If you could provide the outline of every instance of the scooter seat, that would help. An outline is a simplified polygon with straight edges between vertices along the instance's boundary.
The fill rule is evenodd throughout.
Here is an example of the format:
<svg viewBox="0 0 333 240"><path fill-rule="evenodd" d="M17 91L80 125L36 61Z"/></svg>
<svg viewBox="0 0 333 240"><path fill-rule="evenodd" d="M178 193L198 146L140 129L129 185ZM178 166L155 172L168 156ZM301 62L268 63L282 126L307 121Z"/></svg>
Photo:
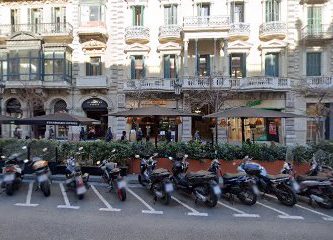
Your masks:
<svg viewBox="0 0 333 240"><path fill-rule="evenodd" d="M186 174L187 177L190 178L204 177L210 175L212 175L212 173L208 171L202 170L201 171L195 172L191 172Z"/></svg>
<svg viewBox="0 0 333 240"><path fill-rule="evenodd" d="M238 173L234 174L230 173L227 173L222 176L224 179L228 179L237 178L243 176L247 175L245 174L247 173Z"/></svg>
<svg viewBox="0 0 333 240"><path fill-rule="evenodd" d="M329 177L317 176L313 176L301 175L297 177L296 180L299 181L307 181L311 180L316 181L322 181L329 180Z"/></svg>
<svg viewBox="0 0 333 240"><path fill-rule="evenodd" d="M289 178L289 175L287 174L281 174L273 175L267 174L267 176L268 178L273 180L285 178Z"/></svg>
<svg viewBox="0 0 333 240"><path fill-rule="evenodd" d="M162 168L157 168L159 169L155 169L153 172L153 174L163 174L168 173L170 172L166 169Z"/></svg>

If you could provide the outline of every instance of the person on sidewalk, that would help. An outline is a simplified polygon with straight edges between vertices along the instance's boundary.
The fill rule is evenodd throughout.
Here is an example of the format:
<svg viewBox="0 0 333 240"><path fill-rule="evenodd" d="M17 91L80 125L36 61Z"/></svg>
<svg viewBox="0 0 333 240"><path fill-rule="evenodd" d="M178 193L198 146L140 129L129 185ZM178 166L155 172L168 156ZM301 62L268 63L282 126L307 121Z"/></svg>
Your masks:
<svg viewBox="0 0 333 240"><path fill-rule="evenodd" d="M80 138L80 141L84 141L85 139L85 132L84 127L81 127L79 138Z"/></svg>
<svg viewBox="0 0 333 240"><path fill-rule="evenodd" d="M140 127L137 132L137 141L140 142L142 141L143 137L143 133Z"/></svg>
<svg viewBox="0 0 333 240"><path fill-rule="evenodd" d="M113 140L113 136L112 132L111 127L109 127L106 134L105 141L108 142L112 141Z"/></svg>

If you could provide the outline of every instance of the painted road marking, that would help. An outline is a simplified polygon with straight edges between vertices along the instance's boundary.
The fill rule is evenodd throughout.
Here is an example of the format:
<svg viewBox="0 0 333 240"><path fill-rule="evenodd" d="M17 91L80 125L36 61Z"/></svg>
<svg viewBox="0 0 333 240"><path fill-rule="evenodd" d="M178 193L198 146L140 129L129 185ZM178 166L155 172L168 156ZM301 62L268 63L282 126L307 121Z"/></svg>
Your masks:
<svg viewBox="0 0 333 240"><path fill-rule="evenodd" d="M187 215L192 216L208 216L208 213L203 213L199 212L193 208L192 208L186 204L179 200L173 196L171 196L171 198L186 208L192 212L188 212Z"/></svg>
<svg viewBox="0 0 333 240"><path fill-rule="evenodd" d="M318 215L322 216L322 219L326 221L333 221L333 216L328 215L312 209L302 206L298 204L295 204L296 207L309 211ZM266 195L272 198L277 199L277 197L269 194Z"/></svg>
<svg viewBox="0 0 333 240"><path fill-rule="evenodd" d="M163 211L157 211L153 208L139 196L134 192L127 187L126 190L132 195L136 198L150 210L142 210L142 213L151 214L163 214Z"/></svg>
<svg viewBox="0 0 333 240"><path fill-rule="evenodd" d="M235 217L242 217L257 218L261 216L258 214L249 214L245 212L230 206L219 201L218 200L218 204L219 204L235 212L237 212L237 213L232 215Z"/></svg>
<svg viewBox="0 0 333 240"><path fill-rule="evenodd" d="M113 208L103 197L93 185L90 185L93 190L98 197L104 204L107 207L105 208L100 208L99 211L119 211L117 212L121 211L121 209Z"/></svg>
<svg viewBox="0 0 333 240"><path fill-rule="evenodd" d="M282 211L267 205L259 202L257 201L256 205L257 204L258 204L264 207L276 212L280 214L281 215L278 215L279 218L284 219L296 219L301 220L305 219L301 216L293 216L286 213Z"/></svg>
<svg viewBox="0 0 333 240"><path fill-rule="evenodd" d="M57 208L73 209L77 210L78 209L81 207L77 206L72 206L70 203L66 193L65 189L63 185L63 183L59 183L60 188L64 199L65 205L58 205Z"/></svg>
<svg viewBox="0 0 333 240"><path fill-rule="evenodd" d="M28 193L27 195L26 202L24 203L17 203L14 205L18 206L33 207L35 207L39 205L40 204L31 204L31 199L33 187L33 182L30 182L29 185Z"/></svg>

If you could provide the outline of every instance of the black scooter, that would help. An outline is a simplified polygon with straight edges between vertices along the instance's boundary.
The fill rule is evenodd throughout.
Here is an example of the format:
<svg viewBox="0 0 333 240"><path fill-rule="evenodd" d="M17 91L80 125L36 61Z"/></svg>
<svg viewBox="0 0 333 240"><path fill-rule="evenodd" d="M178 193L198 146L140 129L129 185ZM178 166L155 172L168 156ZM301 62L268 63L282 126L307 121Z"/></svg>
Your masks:
<svg viewBox="0 0 333 240"><path fill-rule="evenodd" d="M211 164L210 168L208 170L216 175L216 181L220 183L223 196L228 196L229 199L233 199L234 194L243 204L249 205L253 205L256 203L259 192L258 187L257 189L255 178L251 177L244 173L240 173L234 174L227 173L223 175L220 170L220 164L218 160L214 159ZM220 172L221 178L220 182L218 176Z"/></svg>
<svg viewBox="0 0 333 240"><path fill-rule="evenodd" d="M189 163L186 160L188 156L186 155L182 158L176 158L175 161L172 157L168 157L173 163L172 171L173 175L171 179L176 188L179 189L188 194L194 195L195 199L195 203L201 202L206 204L209 207L215 207L221 194L221 190L215 179L216 179L216 175L212 173L207 171L202 171L186 173L187 172Z"/></svg>

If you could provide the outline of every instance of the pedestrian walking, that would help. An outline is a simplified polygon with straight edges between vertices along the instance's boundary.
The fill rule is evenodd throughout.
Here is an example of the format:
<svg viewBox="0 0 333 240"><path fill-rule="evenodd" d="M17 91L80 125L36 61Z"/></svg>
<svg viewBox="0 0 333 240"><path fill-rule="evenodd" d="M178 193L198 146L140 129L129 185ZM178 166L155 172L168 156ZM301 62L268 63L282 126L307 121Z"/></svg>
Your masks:
<svg viewBox="0 0 333 240"><path fill-rule="evenodd" d="M49 137L50 141L52 139L54 139L55 135L54 131L52 126L50 126L49 131Z"/></svg>
<svg viewBox="0 0 333 240"><path fill-rule="evenodd" d="M112 141L113 137L113 136L112 132L111 127L109 127L106 134L105 141L108 142Z"/></svg>
<svg viewBox="0 0 333 240"><path fill-rule="evenodd" d="M121 141L126 141L127 140L126 137L126 131L124 131L122 132Z"/></svg>
<svg viewBox="0 0 333 240"><path fill-rule="evenodd" d="M81 126L80 134L79 138L80 136L80 141L84 141L85 139L85 130L83 126L82 128Z"/></svg>
<svg viewBox="0 0 333 240"><path fill-rule="evenodd" d="M20 127L17 126L14 131L14 137L18 139L21 139L21 131Z"/></svg>
<svg viewBox="0 0 333 240"><path fill-rule="evenodd" d="M137 140L138 142L142 141L143 137L143 133L140 127L137 132Z"/></svg>

